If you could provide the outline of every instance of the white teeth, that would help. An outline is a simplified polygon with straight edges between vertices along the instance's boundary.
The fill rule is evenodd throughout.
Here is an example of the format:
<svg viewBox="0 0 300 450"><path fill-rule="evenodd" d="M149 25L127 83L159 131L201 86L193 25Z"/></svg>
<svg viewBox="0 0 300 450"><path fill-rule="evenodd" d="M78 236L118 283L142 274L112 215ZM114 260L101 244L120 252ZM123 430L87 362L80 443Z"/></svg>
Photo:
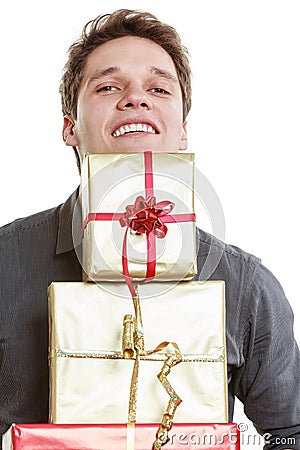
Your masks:
<svg viewBox="0 0 300 450"><path fill-rule="evenodd" d="M123 126L122 126L113 133L113 137L117 137L126 133L135 132L147 132L153 134L155 134L155 130L150 125L139 123L135 124L127 124Z"/></svg>

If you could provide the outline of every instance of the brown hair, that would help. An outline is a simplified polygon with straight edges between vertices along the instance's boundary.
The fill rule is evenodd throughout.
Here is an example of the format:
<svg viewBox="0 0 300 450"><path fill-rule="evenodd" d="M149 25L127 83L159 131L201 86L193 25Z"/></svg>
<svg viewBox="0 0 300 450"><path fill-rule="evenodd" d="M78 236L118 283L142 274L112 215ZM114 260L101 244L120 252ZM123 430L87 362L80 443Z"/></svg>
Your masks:
<svg viewBox="0 0 300 450"><path fill-rule="evenodd" d="M62 110L64 115L71 114L76 120L77 116L77 100L79 87L83 77L87 59L90 53L100 45L110 40L130 35L146 38L152 40L163 48L170 56L174 63L181 88L183 103L183 119L185 120L191 106L191 71L189 63L187 49L181 44L181 40L178 34L174 28L161 22L152 14L135 10L124 9L120 9L111 14L100 15L87 23L83 29L81 37L70 46L68 60L64 68L60 86L60 90L62 105Z"/></svg>

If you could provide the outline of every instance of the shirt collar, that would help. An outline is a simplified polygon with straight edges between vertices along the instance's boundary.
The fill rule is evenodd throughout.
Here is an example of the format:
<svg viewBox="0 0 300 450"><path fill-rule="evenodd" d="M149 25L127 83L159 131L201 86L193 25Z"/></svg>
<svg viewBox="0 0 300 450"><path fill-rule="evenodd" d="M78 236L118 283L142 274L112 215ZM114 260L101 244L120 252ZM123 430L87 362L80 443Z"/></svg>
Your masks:
<svg viewBox="0 0 300 450"><path fill-rule="evenodd" d="M60 206L59 211L59 218L56 250L56 254L64 253L72 250L78 246L81 242L81 226L82 222L81 215L81 208L78 199L79 188L78 187L66 201L65 203Z"/></svg>

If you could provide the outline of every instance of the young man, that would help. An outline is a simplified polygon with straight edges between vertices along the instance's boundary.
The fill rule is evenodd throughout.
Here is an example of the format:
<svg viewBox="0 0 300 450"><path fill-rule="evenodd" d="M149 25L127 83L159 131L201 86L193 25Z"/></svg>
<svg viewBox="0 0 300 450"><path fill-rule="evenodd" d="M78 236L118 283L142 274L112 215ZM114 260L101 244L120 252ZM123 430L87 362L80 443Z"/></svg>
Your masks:
<svg viewBox="0 0 300 450"><path fill-rule="evenodd" d="M150 14L120 9L111 15L101 16L87 24L80 39L71 46L61 85L62 104L64 117L63 138L66 144L74 148L80 165L85 153L152 151L175 152L187 149L186 119L191 103L190 70L187 55L174 29L160 22ZM226 281L227 323L227 348L229 387L229 417L232 421L235 395L244 403L245 411L260 433L270 433L268 448L280 449L287 448L284 444L289 437L289 448L300 449L300 384L299 351L293 335L293 317L291 309L277 280L256 258L235 247L226 245L198 229L197 238L199 246L197 279L220 279ZM2 433L14 422L46 422L48 417L47 316L47 288L51 281L81 281L81 268L73 245L71 225L73 210L77 195L76 191L63 205L2 227L0 261L1 273L0 400L0 420ZM207 256L212 248L218 259L217 267L203 269Z"/></svg>

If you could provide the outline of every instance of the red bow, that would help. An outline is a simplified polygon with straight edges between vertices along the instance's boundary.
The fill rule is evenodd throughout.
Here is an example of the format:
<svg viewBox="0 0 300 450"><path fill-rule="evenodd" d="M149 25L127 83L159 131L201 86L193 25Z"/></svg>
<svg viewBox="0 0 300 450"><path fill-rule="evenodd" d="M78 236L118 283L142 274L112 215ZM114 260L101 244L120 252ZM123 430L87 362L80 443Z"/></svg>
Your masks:
<svg viewBox="0 0 300 450"><path fill-rule="evenodd" d="M152 232L157 238L164 238L168 230L165 224L160 219L160 217L164 216L171 212L174 207L174 203L169 201L163 201L156 203L156 197L150 197L145 199L143 196L138 196L133 205L127 205L125 212L119 221L122 227L126 226L138 234Z"/></svg>

